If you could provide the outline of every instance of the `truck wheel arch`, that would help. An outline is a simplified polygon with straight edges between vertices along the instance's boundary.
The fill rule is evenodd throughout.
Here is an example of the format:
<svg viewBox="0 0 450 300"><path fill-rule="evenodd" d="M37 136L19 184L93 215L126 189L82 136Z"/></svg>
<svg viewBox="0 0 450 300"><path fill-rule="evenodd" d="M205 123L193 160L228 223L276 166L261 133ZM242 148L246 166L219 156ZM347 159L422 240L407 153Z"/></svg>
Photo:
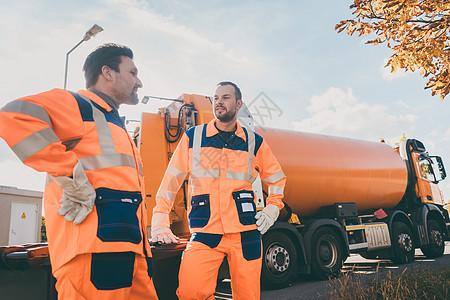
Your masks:
<svg viewBox="0 0 450 300"><path fill-rule="evenodd" d="M386 222L388 224L389 230L390 235L392 236L393 223L398 222L402 222L406 225L412 230L414 238L417 239L416 232L416 230L414 230L413 223L411 219L405 212L398 210L397 210L390 214Z"/></svg>
<svg viewBox="0 0 450 300"><path fill-rule="evenodd" d="M324 226L329 227L334 230L341 239L343 247L344 255L343 254L344 260L348 257L350 253L348 244L348 239L346 234L344 230L341 225L337 221L330 219L317 219L308 224L304 236L305 242L308 246L312 244L312 239L314 234L319 228ZM311 264L312 258L311 247L306 247L306 259L309 265Z"/></svg>
<svg viewBox="0 0 450 300"><path fill-rule="evenodd" d="M437 221L440 226L443 230L445 233L446 231L444 220L441 210L435 205L431 204L424 204L424 206L422 210L422 220L421 218L422 223L425 227L426 230L428 230L427 225L427 221L431 219Z"/></svg>
<svg viewBox="0 0 450 300"><path fill-rule="evenodd" d="M302 265L307 265L308 263L307 259L306 258L306 250L304 238L297 230L294 225L291 224L287 222L275 222L273 226L271 227L267 233L269 232L276 231L281 231L285 233L289 236L296 247L297 251L297 256L300 269Z"/></svg>

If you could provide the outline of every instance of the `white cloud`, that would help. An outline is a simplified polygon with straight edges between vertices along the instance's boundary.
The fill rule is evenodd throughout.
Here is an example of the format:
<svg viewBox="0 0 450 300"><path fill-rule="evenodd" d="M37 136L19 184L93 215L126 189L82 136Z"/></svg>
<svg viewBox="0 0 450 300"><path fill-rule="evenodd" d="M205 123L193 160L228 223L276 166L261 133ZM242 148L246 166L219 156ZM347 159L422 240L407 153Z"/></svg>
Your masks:
<svg viewBox="0 0 450 300"><path fill-rule="evenodd" d="M173 38L181 40L184 44L185 51L192 47L197 50L190 49L191 54L199 50L215 53L232 62L243 64L249 67L254 67L259 64L252 58L241 54L233 48L218 42L214 42L190 28L179 24L170 17L160 15L152 11L146 2L131 0L109 0L108 2L119 11L124 11L128 20L128 26L132 27L141 32L141 34L156 32L166 34Z"/></svg>
<svg viewBox="0 0 450 300"><path fill-rule="evenodd" d="M417 118L414 114L396 115L389 112L389 107L384 105L366 103L359 100L353 95L352 89L343 90L335 87L331 87L321 95L314 95L309 99L310 105L305 109L309 112L310 117L297 122L293 122L295 129L310 132L364 139L376 141L383 137L389 144L395 144L402 136L406 131L410 132L414 130Z"/></svg>
<svg viewBox="0 0 450 300"><path fill-rule="evenodd" d="M401 107L402 108L406 108L406 109L410 108L410 105L409 105L403 101L401 100L400 100L396 102L397 106Z"/></svg>

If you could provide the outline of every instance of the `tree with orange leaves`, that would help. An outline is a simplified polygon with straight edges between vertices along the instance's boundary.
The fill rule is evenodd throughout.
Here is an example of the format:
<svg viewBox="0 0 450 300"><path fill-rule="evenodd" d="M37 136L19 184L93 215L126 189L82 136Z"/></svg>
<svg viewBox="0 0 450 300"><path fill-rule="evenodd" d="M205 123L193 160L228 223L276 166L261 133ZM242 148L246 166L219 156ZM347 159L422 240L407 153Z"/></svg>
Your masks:
<svg viewBox="0 0 450 300"><path fill-rule="evenodd" d="M450 91L450 6L450 0L355 0L350 7L355 18L341 21L334 28L339 32L346 31L350 36L357 32L359 36L372 34L377 36L366 43L375 45L384 43L394 51L386 66L391 66L391 72L395 72L399 68L412 71L418 69L423 77L428 79L425 89L431 88L433 96L439 94L442 100Z"/></svg>

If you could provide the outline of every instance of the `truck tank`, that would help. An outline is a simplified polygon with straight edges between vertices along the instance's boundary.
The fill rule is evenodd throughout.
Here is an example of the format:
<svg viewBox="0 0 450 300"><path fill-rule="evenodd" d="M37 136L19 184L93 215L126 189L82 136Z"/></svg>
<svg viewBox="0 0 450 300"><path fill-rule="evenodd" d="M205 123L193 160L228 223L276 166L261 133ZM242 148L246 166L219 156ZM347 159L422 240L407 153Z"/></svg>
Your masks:
<svg viewBox="0 0 450 300"><path fill-rule="evenodd" d="M400 202L405 192L407 184L407 169L405 163L392 147L384 143L379 143L286 130L259 127L255 129L267 142L280 163L287 178L287 182L284 192L284 200L298 216L306 216L316 213L320 207L341 202L355 202L359 211L382 208L393 208Z"/></svg>

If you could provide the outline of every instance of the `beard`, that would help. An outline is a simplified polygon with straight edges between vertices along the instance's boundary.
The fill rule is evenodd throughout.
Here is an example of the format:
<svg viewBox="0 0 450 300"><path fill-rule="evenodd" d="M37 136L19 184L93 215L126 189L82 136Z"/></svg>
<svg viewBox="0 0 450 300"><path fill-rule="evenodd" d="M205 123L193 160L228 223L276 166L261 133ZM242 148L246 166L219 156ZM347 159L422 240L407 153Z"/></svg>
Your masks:
<svg viewBox="0 0 450 300"><path fill-rule="evenodd" d="M224 114L220 115L215 114L216 118L222 122L226 123L232 121L234 119L236 115L236 111L235 110L233 111L226 111Z"/></svg>
<svg viewBox="0 0 450 300"><path fill-rule="evenodd" d="M133 105L137 105L139 103L139 99L137 93L136 93L133 91L130 97L130 104Z"/></svg>

